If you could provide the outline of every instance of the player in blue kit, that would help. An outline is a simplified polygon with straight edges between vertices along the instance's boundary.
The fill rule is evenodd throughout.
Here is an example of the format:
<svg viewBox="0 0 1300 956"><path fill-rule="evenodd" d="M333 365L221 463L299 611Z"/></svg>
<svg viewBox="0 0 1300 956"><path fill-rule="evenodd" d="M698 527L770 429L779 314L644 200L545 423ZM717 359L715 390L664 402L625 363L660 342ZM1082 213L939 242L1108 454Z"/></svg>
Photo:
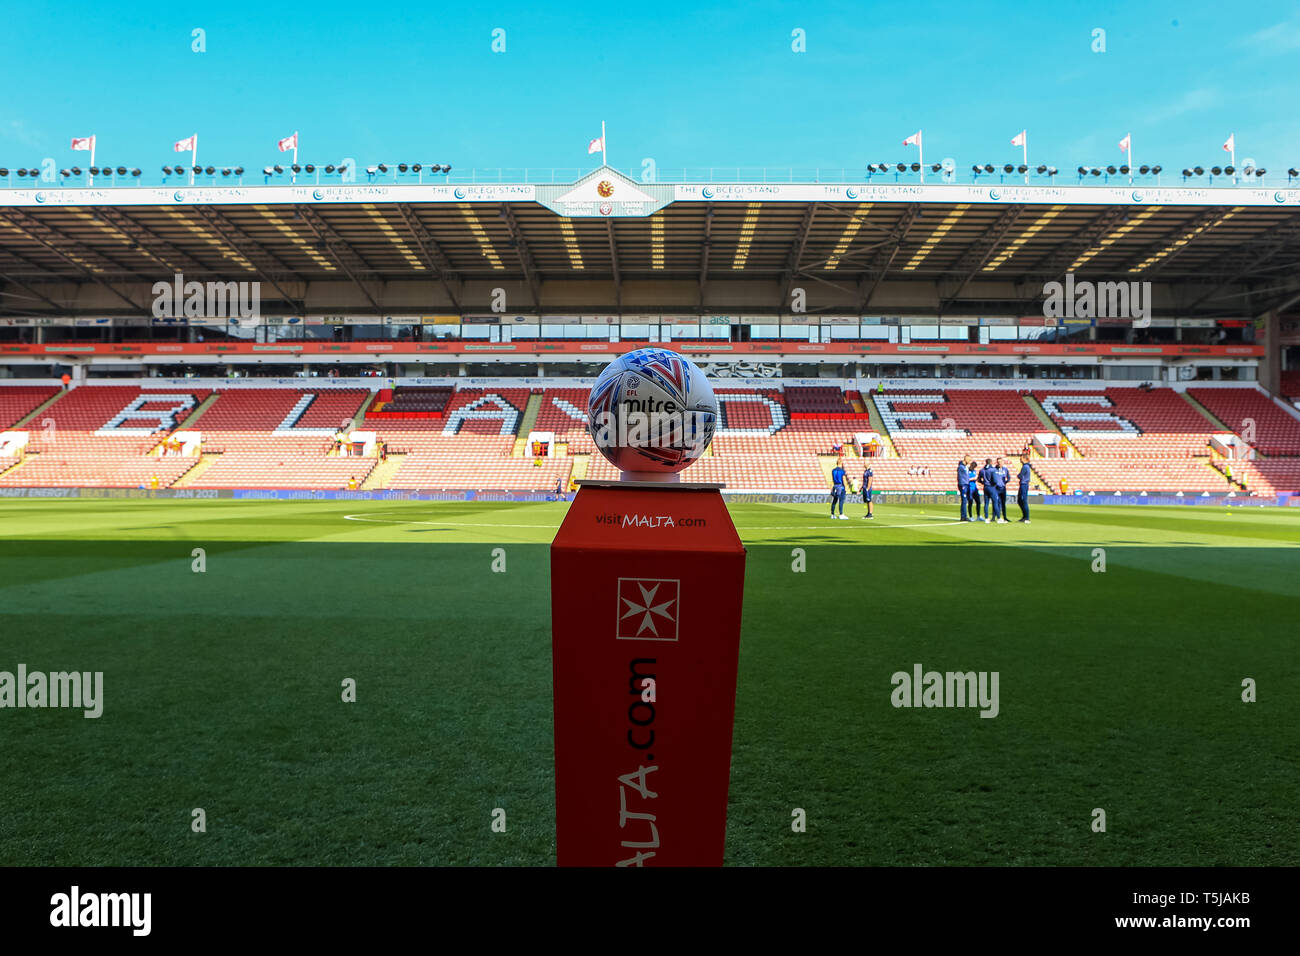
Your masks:
<svg viewBox="0 0 1300 956"><path fill-rule="evenodd" d="M980 470L979 481L982 486L984 510L984 521L996 521L998 515L996 494L993 477L993 464L991 458L986 458L984 465ZM990 511L992 511L992 519L990 519Z"/></svg>
<svg viewBox="0 0 1300 956"><path fill-rule="evenodd" d="M1019 474L1019 485L1017 493L1017 502L1022 514L1021 523L1030 523L1028 496L1031 479L1031 471L1027 456L1022 456Z"/></svg>
<svg viewBox="0 0 1300 956"><path fill-rule="evenodd" d="M979 472L978 462L968 455L969 463L967 467L969 476L968 487L968 496L970 500L970 513L972 521L979 521L984 520L980 517Z"/></svg>
<svg viewBox="0 0 1300 956"><path fill-rule="evenodd" d="M967 454L957 465L957 481L960 500L960 521L967 522L972 519L968 516L970 475L968 466L970 458Z"/></svg>
<svg viewBox="0 0 1300 956"><path fill-rule="evenodd" d="M998 457L995 469L995 486L997 490L1001 523L1007 523L1007 488L1010 478L1010 474L1001 457Z"/></svg>
<svg viewBox="0 0 1300 956"><path fill-rule="evenodd" d="M862 517L866 519L874 518L873 509L874 472L868 463L865 467L862 480L862 496L867 508L867 513Z"/></svg>
<svg viewBox="0 0 1300 956"><path fill-rule="evenodd" d="M846 497L846 474L842 461L838 461L832 472L831 509L831 517L847 520L843 514L843 508ZM839 515L835 514L837 503L839 508Z"/></svg>

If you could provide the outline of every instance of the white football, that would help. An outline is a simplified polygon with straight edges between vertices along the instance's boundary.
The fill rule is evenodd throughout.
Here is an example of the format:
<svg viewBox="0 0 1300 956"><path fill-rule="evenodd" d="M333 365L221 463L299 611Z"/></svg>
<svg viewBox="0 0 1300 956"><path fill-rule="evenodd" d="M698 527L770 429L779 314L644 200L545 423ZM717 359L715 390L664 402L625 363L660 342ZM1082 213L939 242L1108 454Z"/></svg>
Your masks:
<svg viewBox="0 0 1300 956"><path fill-rule="evenodd" d="M717 399L703 372L689 360L668 349L647 348L633 351L611 362L601 373L591 391L588 405L589 429L597 448L621 471L670 473L679 472L701 456L713 438L718 412Z"/></svg>

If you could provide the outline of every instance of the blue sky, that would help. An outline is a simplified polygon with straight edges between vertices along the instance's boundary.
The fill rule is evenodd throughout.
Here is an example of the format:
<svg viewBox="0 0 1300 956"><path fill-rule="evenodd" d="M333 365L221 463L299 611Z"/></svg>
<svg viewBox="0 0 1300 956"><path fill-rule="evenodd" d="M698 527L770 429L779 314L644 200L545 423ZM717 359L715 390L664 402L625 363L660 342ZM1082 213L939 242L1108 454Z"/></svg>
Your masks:
<svg viewBox="0 0 1300 956"><path fill-rule="evenodd" d="M458 5L258 4L131 4L69 2L9 4L0 36L0 166L86 163L86 154L67 149L72 135L98 135L98 161L152 170L177 159L170 144L198 131L201 162L256 167L281 160L275 140L299 129L302 162L445 162L457 167L593 167L585 146L608 121L611 166L637 169L648 156L662 169L709 166L859 167L868 162L916 159L901 139L923 128L927 163L953 156L962 170L974 162L1020 161L1010 137L1027 127L1031 161L1066 167L1123 162L1116 143L1132 131L1135 160L1173 168L1226 161L1219 144L1235 132L1239 160L1250 155L1275 173L1300 163L1300 9L1292 3L1059 3L1000 13L995 4L926 3L854 4L715 3L692 7L674 2ZM206 30L206 53L191 52L194 28ZM504 29L506 52L492 53L492 30ZM794 29L806 31L806 53L791 51ZM1095 28L1105 29L1105 53L1091 51Z"/></svg>

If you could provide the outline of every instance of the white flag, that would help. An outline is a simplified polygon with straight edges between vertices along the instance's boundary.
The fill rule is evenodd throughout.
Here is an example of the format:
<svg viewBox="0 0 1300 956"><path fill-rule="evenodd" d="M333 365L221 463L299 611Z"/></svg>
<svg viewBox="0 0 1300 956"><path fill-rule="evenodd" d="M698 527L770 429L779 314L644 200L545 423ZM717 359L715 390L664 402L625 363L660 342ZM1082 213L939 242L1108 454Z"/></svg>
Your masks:
<svg viewBox="0 0 1300 956"><path fill-rule="evenodd" d="M912 145L917 145L919 148L922 144L922 132L918 130L915 134L906 138L903 142L903 146Z"/></svg>
<svg viewBox="0 0 1300 956"><path fill-rule="evenodd" d="M1011 145L1016 146L1024 146L1026 142L1027 130L1021 130L1023 131L1011 140Z"/></svg>

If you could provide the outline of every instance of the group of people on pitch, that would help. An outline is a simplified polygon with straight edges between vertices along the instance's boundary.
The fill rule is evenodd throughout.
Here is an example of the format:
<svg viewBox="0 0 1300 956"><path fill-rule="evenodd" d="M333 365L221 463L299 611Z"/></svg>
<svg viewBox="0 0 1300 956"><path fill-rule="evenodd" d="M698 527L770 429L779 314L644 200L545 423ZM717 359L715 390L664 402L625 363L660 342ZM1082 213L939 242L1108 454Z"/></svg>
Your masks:
<svg viewBox="0 0 1300 956"><path fill-rule="evenodd" d="M1007 523L1007 487L1011 475L1000 456L995 460L986 458L983 467L967 453L957 466L958 489L961 499L960 521L982 521L994 523ZM1027 455L1022 455L1018 476L1017 503L1022 515L1019 523L1030 523L1028 495L1032 477ZM984 516L980 517L981 496L983 500Z"/></svg>

